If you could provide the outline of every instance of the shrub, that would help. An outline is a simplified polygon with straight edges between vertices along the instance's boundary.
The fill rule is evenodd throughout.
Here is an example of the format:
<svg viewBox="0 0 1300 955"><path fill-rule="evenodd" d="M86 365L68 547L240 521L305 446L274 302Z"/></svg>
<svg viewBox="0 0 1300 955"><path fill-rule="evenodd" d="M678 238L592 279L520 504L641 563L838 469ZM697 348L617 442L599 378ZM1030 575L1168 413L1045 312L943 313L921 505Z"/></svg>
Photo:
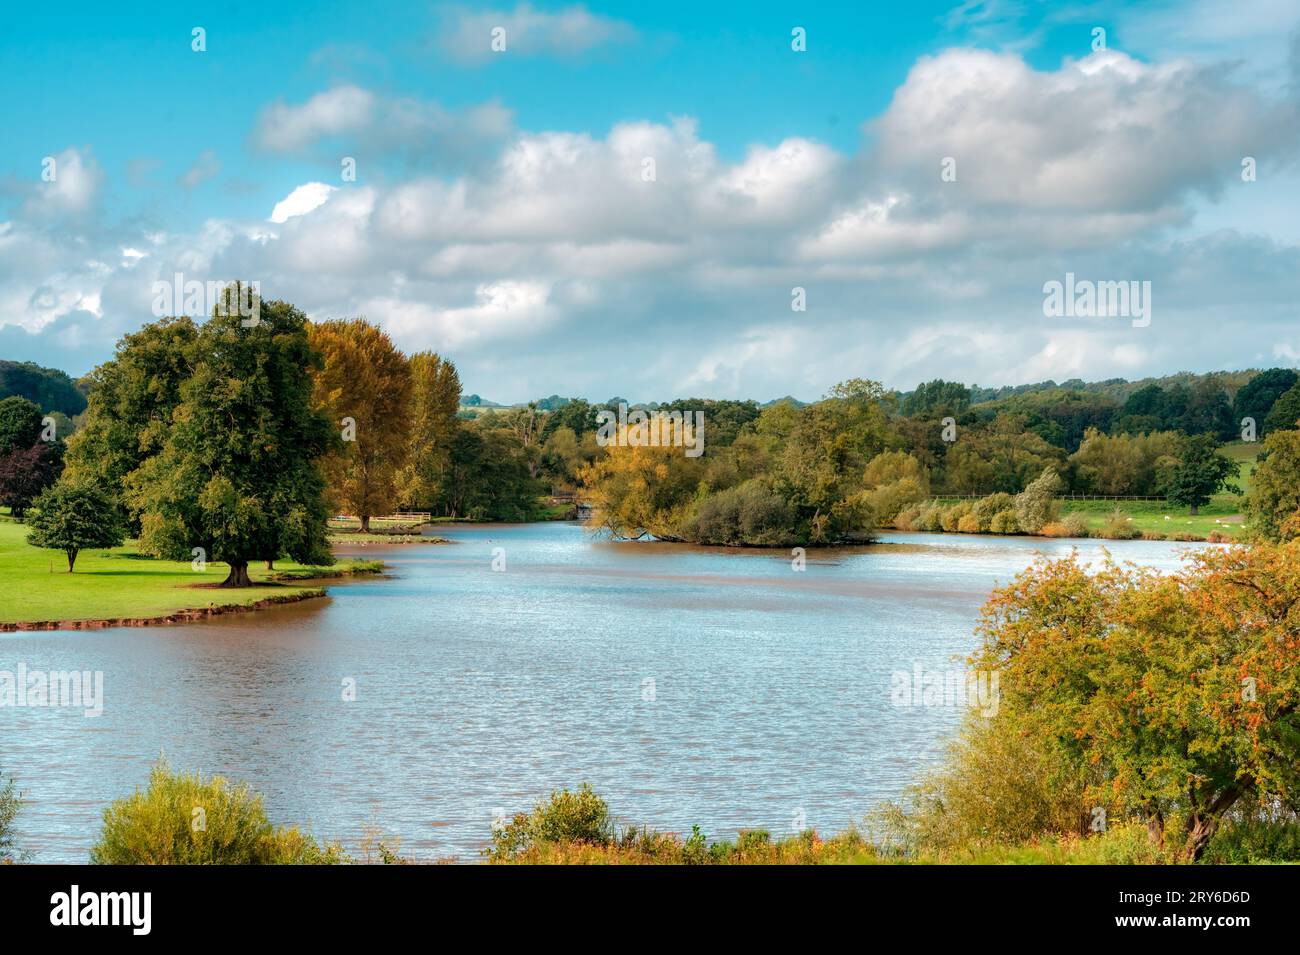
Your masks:
<svg viewBox="0 0 1300 955"><path fill-rule="evenodd" d="M967 513L960 518L957 525L957 530L962 533L981 533L980 521L976 515L972 513Z"/></svg>
<svg viewBox="0 0 1300 955"><path fill-rule="evenodd" d="M337 845L321 846L296 828L275 828L265 816L261 797L242 784L233 786L219 776L206 781L196 774L173 774L164 760L153 767L147 789L112 803L105 811L103 829L89 856L93 864L333 864L347 860Z"/></svg>
<svg viewBox="0 0 1300 955"><path fill-rule="evenodd" d="M1130 517L1117 507L1107 518L1098 534L1105 539L1118 540L1131 540L1141 537L1141 532L1133 525Z"/></svg>
<svg viewBox="0 0 1300 955"><path fill-rule="evenodd" d="M867 492L865 497L880 527L892 524L897 515L909 506L924 499L929 490L917 478L907 477L881 485Z"/></svg>
<svg viewBox="0 0 1300 955"><path fill-rule="evenodd" d="M935 502L924 505L914 524L917 530L932 531L942 531L942 521L945 510L943 506Z"/></svg>
<svg viewBox="0 0 1300 955"><path fill-rule="evenodd" d="M971 512L972 504L966 500L955 504L943 511L941 518L941 529L946 532L957 532L959 523L962 518Z"/></svg>
<svg viewBox="0 0 1300 955"><path fill-rule="evenodd" d="M1273 818L1269 813L1243 815L1228 820L1209 841L1202 861L1212 864L1255 864L1273 862L1300 862L1300 823L1293 814L1282 818Z"/></svg>
<svg viewBox="0 0 1300 955"><path fill-rule="evenodd" d="M1056 496L1063 487L1063 483L1055 470L1049 466L1014 499L1018 525L1025 533L1036 534L1042 526L1057 519L1059 508Z"/></svg>
<svg viewBox="0 0 1300 955"><path fill-rule="evenodd" d="M1042 526L1039 531L1040 535L1046 537L1062 538L1070 536L1066 527L1063 522L1051 522Z"/></svg>
<svg viewBox="0 0 1300 955"><path fill-rule="evenodd" d="M1013 509L1008 509L994 516L990 525L991 532L997 534L1016 534L1020 532L1017 516L1017 512Z"/></svg>
<svg viewBox="0 0 1300 955"><path fill-rule="evenodd" d="M1214 543L1232 543L1234 539L1231 535L1225 532L1217 530L1212 530L1207 534L1206 541Z"/></svg>
<svg viewBox="0 0 1300 955"><path fill-rule="evenodd" d="M795 508L756 478L741 484L712 494L702 500L689 524L687 536L700 543L725 545L782 546L798 543L802 540Z"/></svg>
<svg viewBox="0 0 1300 955"><path fill-rule="evenodd" d="M13 828L14 821L22 805L21 797L16 791L14 779L0 775L0 863L17 861L20 857L13 840L14 833Z"/></svg>
<svg viewBox="0 0 1300 955"><path fill-rule="evenodd" d="M1052 752L1039 738L1018 733L997 716L990 720L973 716L967 719L939 767L911 789L904 804L888 804L874 816L886 844L910 855L993 842L1023 842L1045 833L1079 833L1085 831L1087 817L1083 778L1063 773Z"/></svg>
<svg viewBox="0 0 1300 955"><path fill-rule="evenodd" d="M1015 508L1015 499L1013 495L1003 492L999 492L980 499L973 507L972 511L979 521L981 531L988 532L992 530L992 520L998 513Z"/></svg>
<svg viewBox="0 0 1300 955"><path fill-rule="evenodd" d="M894 518L893 525L895 529L902 531L910 531L918 529L917 524L918 519L922 513L922 507L912 506L901 512Z"/></svg>
<svg viewBox="0 0 1300 955"><path fill-rule="evenodd" d="M615 835L607 804L593 792L589 784L584 783L577 791L553 791L548 800L537 803L531 814L517 813L509 823L494 830L489 857L499 860L512 859L531 849L544 845L577 843L600 846L613 842Z"/></svg>
<svg viewBox="0 0 1300 955"><path fill-rule="evenodd" d="M1067 530L1066 536L1076 538L1086 538L1090 536L1088 517L1082 512L1075 511L1065 514L1060 522Z"/></svg>

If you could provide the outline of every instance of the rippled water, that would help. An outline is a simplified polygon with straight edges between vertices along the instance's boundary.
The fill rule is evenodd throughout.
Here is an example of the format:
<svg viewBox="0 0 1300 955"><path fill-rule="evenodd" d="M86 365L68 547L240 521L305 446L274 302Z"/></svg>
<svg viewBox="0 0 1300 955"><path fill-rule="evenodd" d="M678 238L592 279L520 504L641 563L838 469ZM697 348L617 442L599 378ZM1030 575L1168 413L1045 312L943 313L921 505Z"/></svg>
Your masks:
<svg viewBox="0 0 1300 955"><path fill-rule="evenodd" d="M93 719L74 709L0 708L0 768L15 775L29 802L20 817L19 841L39 862L85 861L106 804L140 787L160 752L175 766L246 781L265 795L270 816L355 848L370 830L400 841L404 855L472 860L488 839L494 814L525 809L551 789L589 781L622 820L683 832L696 822L713 838L758 825L783 834L799 821L826 831L842 828L915 779L959 719L958 709L892 706L890 674L915 667L949 669L974 647L973 624L991 586L1010 579L1039 553L1068 554L1071 541L892 533L874 547L809 552L806 572L793 572L788 553L599 541L575 524L443 528L451 544L364 548L391 563L390 578L333 586L331 599L186 626L85 632L0 634L0 669L104 671L105 712ZM1109 542L1116 558L1171 569L1192 544ZM355 678L358 699L344 703L342 683ZM495 548L504 548L505 572L491 570ZM1078 541L1089 560L1100 557L1099 545Z"/></svg>

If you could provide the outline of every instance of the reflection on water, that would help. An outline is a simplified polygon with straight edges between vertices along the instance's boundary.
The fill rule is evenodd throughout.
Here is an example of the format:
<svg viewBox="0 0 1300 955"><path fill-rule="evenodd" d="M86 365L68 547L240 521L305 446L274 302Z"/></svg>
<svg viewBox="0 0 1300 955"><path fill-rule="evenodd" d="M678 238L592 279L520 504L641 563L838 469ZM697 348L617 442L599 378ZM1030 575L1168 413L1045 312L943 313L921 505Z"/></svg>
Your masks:
<svg viewBox="0 0 1300 955"><path fill-rule="evenodd" d="M685 832L696 822L713 838L756 825L788 833L797 813L820 830L840 829L904 788L936 754L960 715L956 709L892 707L889 676L898 669L950 667L973 648L977 611L993 584L1007 581L1039 553L1066 554L1071 541L892 533L874 547L808 552L806 572L793 573L788 552L602 542L574 524L439 528L451 545L364 548L391 563L392 577L333 586L331 599L179 627L0 635L0 669L103 670L106 712L90 720L75 709L0 709L0 769L16 775L28 801L19 821L19 842L43 862L84 862L106 804L140 786L160 753L175 766L246 781L263 794L274 821L309 824L315 833L355 847L372 828L415 857L475 859L497 812L523 810L551 789L589 781L622 820ZM1116 558L1172 569L1189 544L1108 542ZM506 571L492 572L493 549L505 548ZM343 702L345 679L356 679L357 701ZM1086 559L1100 559L1099 545L1078 541Z"/></svg>

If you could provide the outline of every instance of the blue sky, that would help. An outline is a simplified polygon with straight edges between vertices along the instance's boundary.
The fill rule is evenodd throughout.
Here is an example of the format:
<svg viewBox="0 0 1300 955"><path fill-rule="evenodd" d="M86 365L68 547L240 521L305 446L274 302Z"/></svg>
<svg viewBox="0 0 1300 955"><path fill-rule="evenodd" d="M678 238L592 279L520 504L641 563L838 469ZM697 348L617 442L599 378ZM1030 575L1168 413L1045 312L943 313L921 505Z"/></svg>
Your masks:
<svg viewBox="0 0 1300 955"><path fill-rule="evenodd" d="M365 313L408 349L435 348L459 364L467 389L504 401L558 393L647 399L683 395L816 397L841 377L875 377L901 389L938 374L986 384L1282 364L1300 361L1297 317L1299 14L1290 3L1196 3L640 4L123 4L106 15L94 3L8 12L0 40L5 138L0 154L0 357L30 359L80 374L108 356L117 337L151 320L152 283L179 271L198 280L245 278L323 318ZM1152 280L1155 304L1151 328L1101 321L1050 324L1041 313L1042 284L1069 271L1101 280ZM956 158L957 182L938 185L943 157ZM793 287L807 290L808 311L790 311ZM1239 160L1256 158L1258 179L1242 182ZM488 49L494 26L505 28L506 51ZM807 51L791 50L792 28L807 30ZM56 159L57 180L41 181L44 157ZM637 175L647 156L658 163L654 182ZM193 28L206 30L206 51L191 50ZM355 181L339 175L344 156L356 160ZM1105 50L1093 50L1093 28L1105 29Z"/></svg>

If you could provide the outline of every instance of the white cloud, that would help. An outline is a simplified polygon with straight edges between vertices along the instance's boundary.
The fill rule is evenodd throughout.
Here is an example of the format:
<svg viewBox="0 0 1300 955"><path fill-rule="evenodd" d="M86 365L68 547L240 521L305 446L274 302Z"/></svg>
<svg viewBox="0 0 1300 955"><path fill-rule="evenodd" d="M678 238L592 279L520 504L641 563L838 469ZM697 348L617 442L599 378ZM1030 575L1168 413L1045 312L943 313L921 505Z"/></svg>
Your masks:
<svg viewBox="0 0 1300 955"><path fill-rule="evenodd" d="M0 228L0 321L47 331L66 354L108 356L113 340L148 316L151 281L178 271L202 280L249 279L320 318L363 314L388 328L403 347L444 349L459 364L468 389L504 401L551 393L664 398L678 391L739 396L818 396L837 379L866 375L903 388L938 375L989 384L1240 365L1295 352L1300 248L1264 234L1236 206L1243 149L1279 163L1296 158L1295 112L1218 72L1183 62L1147 64L1115 52L1036 71L1016 55L962 49L919 60L855 156L801 135L750 145L739 158L720 152L691 118L619 123L604 133L562 130L514 131L504 110L475 127L470 114L346 87L265 113L257 133L266 147L287 152L316 148L336 136L425 157L460 129L485 158L455 172L420 162L417 175L366 178L351 184L303 183L274 206L269 221L213 219L189 229L143 217L112 225L97 219L98 167L85 151L65 153L62 192L34 185L20 196L19 212ZM1153 325L1043 319L1041 287L1069 270L1090 279L1153 281ZM1196 227L1199 209L1219 201L1216 231ZM957 158L957 182L940 182L940 159ZM808 312L790 312L793 286L807 289ZM1294 211L1298 200L1280 190L1276 202Z"/></svg>
<svg viewBox="0 0 1300 955"><path fill-rule="evenodd" d="M316 209L328 201L336 187L318 182L309 182L295 188L287 197L276 204L271 213L270 221L274 223L283 223L293 217L304 215Z"/></svg>

